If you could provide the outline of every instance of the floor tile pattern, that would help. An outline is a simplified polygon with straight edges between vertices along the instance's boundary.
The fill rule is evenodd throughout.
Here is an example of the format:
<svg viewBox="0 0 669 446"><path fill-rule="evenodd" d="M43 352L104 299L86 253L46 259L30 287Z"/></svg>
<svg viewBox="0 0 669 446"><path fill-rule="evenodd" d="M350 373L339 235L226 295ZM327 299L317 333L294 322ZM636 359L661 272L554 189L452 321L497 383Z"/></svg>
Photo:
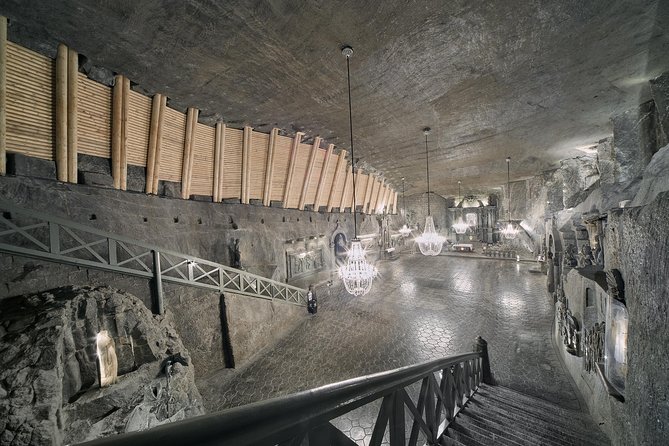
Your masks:
<svg viewBox="0 0 669 446"><path fill-rule="evenodd" d="M349 296L338 280L330 287L318 287L319 310L317 315L309 317L293 332L249 365L230 376L221 373L221 380L215 376L200 386L210 412L312 388L358 376L470 351L475 338L478 334L488 341L493 375L498 384L557 403L568 409L581 409L574 389L551 345L552 301L545 291L545 276L537 273L536 264L488 259L468 259L451 256L428 257L407 254L398 260L378 263L380 274L368 295L360 297ZM372 407L359 409L370 413L365 416L356 413L333 422L361 444L368 441L375 415Z"/></svg>

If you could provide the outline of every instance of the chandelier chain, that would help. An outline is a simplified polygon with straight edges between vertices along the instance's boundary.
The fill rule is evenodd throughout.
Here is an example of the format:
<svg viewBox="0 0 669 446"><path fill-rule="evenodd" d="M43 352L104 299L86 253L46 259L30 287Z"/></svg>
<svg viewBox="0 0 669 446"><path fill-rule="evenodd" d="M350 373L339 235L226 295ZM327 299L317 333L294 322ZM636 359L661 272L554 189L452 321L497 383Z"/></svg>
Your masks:
<svg viewBox="0 0 669 446"><path fill-rule="evenodd" d="M347 74L348 94L349 121L350 135L351 161L351 168L353 188L353 197L352 212L354 220L354 239L357 239L357 225L356 206L357 202L356 198L355 163L353 139L352 109L351 89L350 70L350 55L346 55Z"/></svg>

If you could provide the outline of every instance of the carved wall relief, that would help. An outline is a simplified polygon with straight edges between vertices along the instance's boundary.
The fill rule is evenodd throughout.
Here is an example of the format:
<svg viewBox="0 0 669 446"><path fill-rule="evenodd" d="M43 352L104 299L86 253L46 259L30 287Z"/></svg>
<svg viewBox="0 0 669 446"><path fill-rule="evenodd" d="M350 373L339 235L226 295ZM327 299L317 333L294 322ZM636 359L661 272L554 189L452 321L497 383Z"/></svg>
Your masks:
<svg viewBox="0 0 669 446"><path fill-rule="evenodd" d="M595 372L595 366L603 361L604 349L604 344L605 322L600 323L595 323L594 327L585 331L584 338L584 362L585 370L590 373Z"/></svg>
<svg viewBox="0 0 669 446"><path fill-rule="evenodd" d="M306 239L291 240L286 250L286 277L288 280L294 278L314 274L327 268L325 251L326 247L324 240L324 236L312 236Z"/></svg>
<svg viewBox="0 0 669 446"><path fill-rule="evenodd" d="M581 340L580 325L577 320L573 315L570 309L567 308L567 305L561 302L558 307L558 322L560 335L565 345L567 352L575 356L580 356L581 352Z"/></svg>

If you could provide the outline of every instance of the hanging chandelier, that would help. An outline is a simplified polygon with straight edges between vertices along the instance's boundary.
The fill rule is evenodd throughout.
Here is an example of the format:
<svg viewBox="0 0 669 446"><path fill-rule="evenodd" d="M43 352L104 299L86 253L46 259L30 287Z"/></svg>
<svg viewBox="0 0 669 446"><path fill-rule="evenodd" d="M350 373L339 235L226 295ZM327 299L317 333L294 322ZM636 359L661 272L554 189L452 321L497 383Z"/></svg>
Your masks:
<svg viewBox="0 0 669 446"><path fill-rule="evenodd" d="M428 143L428 136L430 132L430 128L425 128L423 132L425 136L426 158L427 195L427 205L428 211L423 234L416 238L415 240L418 245L420 250L423 255L436 256L441 252L445 238L437 233L435 229L433 219L430 212L430 199L429 176Z"/></svg>
<svg viewBox="0 0 669 446"><path fill-rule="evenodd" d="M404 237L406 237L411 233L411 229L407 227L406 220L405 198L405 179L406 178L402 177L402 213L405 220L405 222L402 227L402 228L399 229L399 233Z"/></svg>
<svg viewBox="0 0 669 446"><path fill-rule="evenodd" d="M353 53L353 49L349 46L342 48L342 53L346 58L348 90L349 119L350 135L351 161L351 170L353 182L353 203L352 210L354 222L354 236L347 254L346 263L338 268L338 275L342 280L348 293L356 296L365 295L370 291L373 280L378 274L376 267L367 262L364 249L361 242L357 236L356 202L355 171L355 161L353 143L352 116L351 94L350 71L350 58Z"/></svg>
<svg viewBox="0 0 669 446"><path fill-rule="evenodd" d="M506 157L507 169L507 193L508 201L507 199L508 207L507 205L508 215L508 221L505 227L500 230L504 238L510 240L515 239L518 233L518 230L512 222L511 219L511 203L510 180L510 157Z"/></svg>
<svg viewBox="0 0 669 446"><path fill-rule="evenodd" d="M460 215L457 222L454 224L452 226L457 234L465 234L469 228L469 225L463 220L462 216L462 212L460 212ZM460 189L461 181L458 181L458 201L460 198Z"/></svg>

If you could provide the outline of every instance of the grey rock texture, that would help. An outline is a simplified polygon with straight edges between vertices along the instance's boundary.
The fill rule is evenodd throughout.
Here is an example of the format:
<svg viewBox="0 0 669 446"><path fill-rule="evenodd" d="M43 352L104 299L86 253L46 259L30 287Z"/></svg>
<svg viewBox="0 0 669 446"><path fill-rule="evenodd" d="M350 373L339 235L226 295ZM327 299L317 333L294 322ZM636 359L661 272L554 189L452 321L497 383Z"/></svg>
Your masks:
<svg viewBox="0 0 669 446"><path fill-rule="evenodd" d="M657 148L653 126L655 121L653 115L655 107L653 101L649 101L612 118L613 132L613 157L615 161L614 170L616 182L629 182L640 176Z"/></svg>
<svg viewBox="0 0 669 446"><path fill-rule="evenodd" d="M168 390L165 376L161 372L161 364L169 355L179 353L188 359L188 353L171 324L163 318L154 316L134 296L108 288L66 287L37 294L0 300L0 351L4 364L0 376L5 396L0 402L1 438L3 444L21 445L75 443L118 432L143 429L172 420L203 414L202 399L194 383L193 365L175 366ZM115 342L119 374L118 383L101 389L98 379L95 339L100 330L107 330Z"/></svg>
<svg viewBox="0 0 669 446"><path fill-rule="evenodd" d="M663 146L669 143L669 73L665 73L660 76L649 81L650 89L656 110L658 131L657 136L657 142L659 146Z"/></svg>
<svg viewBox="0 0 669 446"><path fill-rule="evenodd" d="M284 302L249 298L244 296L231 293L226 293L224 297L225 305L225 314L229 329L229 339L234 359L234 366L239 367L244 365L262 350L271 346L284 337L306 319L307 313L305 307L299 306Z"/></svg>
<svg viewBox="0 0 669 446"><path fill-rule="evenodd" d="M651 203L645 206L625 209L610 213L606 235L607 268L617 268L621 271L625 285L626 304L629 312L628 352L628 372L626 388L626 403L617 411L613 411L615 418L614 428L616 444L663 444L669 436L669 402L666 390L669 386L669 376L666 372L668 365L666 347L669 343L669 332L667 298L669 294L669 283L666 279L669 275L669 240L666 236L669 217L669 193L662 193Z"/></svg>
<svg viewBox="0 0 669 446"><path fill-rule="evenodd" d="M227 265L230 265L230 246L236 238L240 240L241 262L243 268L271 277L277 268L279 281L285 279L286 271L285 244L288 240L323 234L329 238L335 230L343 230L350 240L353 235L353 219L350 213L334 213L330 214L235 204L214 204L190 200L170 199L83 185L73 185L38 179L6 176L0 178L0 197L29 209L45 209L46 202L51 213L95 228ZM28 290L18 281L1 280L5 283L5 291L0 286L0 295L11 295L10 289L22 288L18 293L30 292L63 285L68 282L42 283L40 287ZM376 216L364 216L358 219L358 231L378 229ZM12 262L14 273L0 276L5 279L19 276L25 270L16 257ZM26 268L31 269L36 262L25 260Z"/></svg>
<svg viewBox="0 0 669 446"><path fill-rule="evenodd" d="M596 184L599 179L599 172L597 166L597 161L595 157L582 156L577 158L568 159L562 161L559 171L562 177L563 185L563 203L565 208L570 208L581 202L587 195L589 189Z"/></svg>
<svg viewBox="0 0 669 446"><path fill-rule="evenodd" d="M642 179L639 185L639 189L632 203L632 206L639 206L647 204L651 202L656 198L658 194L665 191L669 191L669 144L655 153L649 164L645 168Z"/></svg>
<svg viewBox="0 0 669 446"><path fill-rule="evenodd" d="M613 139L612 137L599 141L596 147L597 159L597 167L599 172L600 182L602 185L607 184L611 184L615 182L615 164L613 150Z"/></svg>

